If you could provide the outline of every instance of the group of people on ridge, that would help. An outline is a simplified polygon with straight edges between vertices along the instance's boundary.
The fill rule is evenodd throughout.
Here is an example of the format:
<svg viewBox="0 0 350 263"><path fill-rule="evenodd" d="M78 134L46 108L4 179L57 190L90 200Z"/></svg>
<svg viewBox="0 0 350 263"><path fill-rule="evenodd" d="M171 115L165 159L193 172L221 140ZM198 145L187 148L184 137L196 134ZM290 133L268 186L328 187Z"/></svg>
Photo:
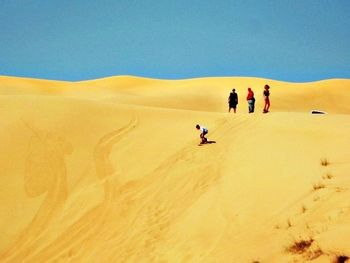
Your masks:
<svg viewBox="0 0 350 263"><path fill-rule="evenodd" d="M229 111L230 112L232 108L235 114L237 112L236 111L238 103L238 95L235 90L234 88L228 97ZM248 109L249 113L253 113L255 109L255 99L253 90L249 87L248 89L248 93L246 99L248 103ZM263 113L267 113L269 112L270 104L269 95L270 97L269 85L265 84L263 93L265 105L264 106ZM208 132L207 128L201 125L197 124L196 129L200 131L201 144L206 144L208 141L206 137L205 136Z"/></svg>
<svg viewBox="0 0 350 263"><path fill-rule="evenodd" d="M235 90L236 89L233 89L228 98L229 108L229 112L230 112L232 108L235 114L238 103L238 96ZM249 113L253 113L255 109L255 100L254 93L250 87L248 89L248 93L246 98L248 103L248 111ZM264 87L264 91L263 94L265 103L263 111L263 113L268 113L269 111L270 106L270 102L269 98L270 94L269 88L270 89L269 85L266 84Z"/></svg>

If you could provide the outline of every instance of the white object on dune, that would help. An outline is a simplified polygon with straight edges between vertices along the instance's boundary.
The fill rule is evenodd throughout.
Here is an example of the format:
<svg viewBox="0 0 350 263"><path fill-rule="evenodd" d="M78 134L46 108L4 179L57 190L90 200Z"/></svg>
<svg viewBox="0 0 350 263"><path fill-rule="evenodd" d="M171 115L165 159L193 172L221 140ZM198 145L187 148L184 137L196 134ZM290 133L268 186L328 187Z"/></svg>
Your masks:
<svg viewBox="0 0 350 263"><path fill-rule="evenodd" d="M319 110L312 110L311 113L314 114L329 114L327 112Z"/></svg>

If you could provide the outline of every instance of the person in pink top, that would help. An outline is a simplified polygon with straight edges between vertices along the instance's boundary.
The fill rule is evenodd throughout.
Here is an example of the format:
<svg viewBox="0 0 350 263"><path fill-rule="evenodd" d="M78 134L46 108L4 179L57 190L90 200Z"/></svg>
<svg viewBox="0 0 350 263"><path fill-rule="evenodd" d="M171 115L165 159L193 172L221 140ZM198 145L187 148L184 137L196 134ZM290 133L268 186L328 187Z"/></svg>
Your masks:
<svg viewBox="0 0 350 263"><path fill-rule="evenodd" d="M254 111L255 106L255 102L254 93L250 87L248 89L248 93L247 97L248 105L249 113L253 113Z"/></svg>
<svg viewBox="0 0 350 263"><path fill-rule="evenodd" d="M269 111L270 106L270 102L269 98L270 94L269 89L270 89L269 85L266 84L264 88L264 92L263 92L265 103L263 113L268 113Z"/></svg>

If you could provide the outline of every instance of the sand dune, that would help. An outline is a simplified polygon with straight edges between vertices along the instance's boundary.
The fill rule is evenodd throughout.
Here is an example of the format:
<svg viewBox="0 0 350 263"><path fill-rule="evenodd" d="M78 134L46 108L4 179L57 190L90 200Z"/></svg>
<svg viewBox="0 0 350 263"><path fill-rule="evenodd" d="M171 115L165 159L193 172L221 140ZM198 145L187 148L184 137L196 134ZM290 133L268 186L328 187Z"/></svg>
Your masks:
<svg viewBox="0 0 350 263"><path fill-rule="evenodd" d="M350 80L328 80L310 83L291 83L255 78L209 78L185 80L157 80L124 76L79 82L62 82L6 77L0 77L0 106L1 112L0 149L0 188L1 215L0 262L329 262L350 258ZM240 97L237 115L227 113L227 98L231 88L236 88ZM209 138L217 143L198 147L199 135L194 126L198 123L206 125L209 129ZM262 89L267 82L271 87L272 113L262 114ZM249 116L245 99L247 86L254 90L257 100L257 112ZM327 115L310 115L312 109L325 110Z"/></svg>

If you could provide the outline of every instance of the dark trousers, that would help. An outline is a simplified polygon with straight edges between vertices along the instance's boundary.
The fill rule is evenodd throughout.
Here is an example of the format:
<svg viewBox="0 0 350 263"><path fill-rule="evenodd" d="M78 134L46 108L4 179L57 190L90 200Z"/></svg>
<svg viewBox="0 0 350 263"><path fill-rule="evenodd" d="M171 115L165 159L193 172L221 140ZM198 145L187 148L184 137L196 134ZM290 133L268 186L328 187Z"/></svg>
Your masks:
<svg viewBox="0 0 350 263"><path fill-rule="evenodd" d="M255 100L248 100L248 105L249 113L253 113L254 112L255 104Z"/></svg>

